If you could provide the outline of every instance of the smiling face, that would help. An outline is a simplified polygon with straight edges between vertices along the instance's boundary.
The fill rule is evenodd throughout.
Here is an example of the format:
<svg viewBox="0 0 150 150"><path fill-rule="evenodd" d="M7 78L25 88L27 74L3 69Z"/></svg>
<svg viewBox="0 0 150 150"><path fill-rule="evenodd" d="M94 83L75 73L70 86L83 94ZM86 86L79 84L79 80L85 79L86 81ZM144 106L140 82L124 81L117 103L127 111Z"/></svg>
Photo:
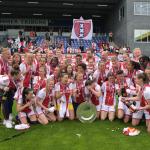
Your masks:
<svg viewBox="0 0 150 150"><path fill-rule="evenodd" d="M115 81L115 77L114 76L110 76L109 75L108 80L110 83L114 83Z"/></svg>
<svg viewBox="0 0 150 150"><path fill-rule="evenodd" d="M94 60L93 59L89 59L88 64L88 66L94 66Z"/></svg>
<svg viewBox="0 0 150 150"><path fill-rule="evenodd" d="M21 58L19 54L14 54L13 58L13 62L14 61L19 64L19 63L21 60Z"/></svg>
<svg viewBox="0 0 150 150"><path fill-rule="evenodd" d="M33 54L29 53L26 53L25 60L27 64L32 65L33 61Z"/></svg>
<svg viewBox="0 0 150 150"><path fill-rule="evenodd" d="M37 61L39 61L42 56L41 53L37 53L35 57L36 57Z"/></svg>
<svg viewBox="0 0 150 150"><path fill-rule="evenodd" d="M85 76L81 73L77 73L76 78L77 81L83 81L83 76Z"/></svg>
<svg viewBox="0 0 150 150"><path fill-rule="evenodd" d="M57 66L54 70L54 76L57 77L60 73L60 68L58 67Z"/></svg>
<svg viewBox="0 0 150 150"><path fill-rule="evenodd" d="M103 62L99 63L99 67L98 65L99 70L104 70L105 68L105 64L106 63Z"/></svg>
<svg viewBox="0 0 150 150"><path fill-rule="evenodd" d="M68 83L68 79L69 79L67 74L64 74L61 78L61 80L63 84L67 84Z"/></svg>
<svg viewBox="0 0 150 150"><path fill-rule="evenodd" d="M11 59L11 54L8 48L3 48L2 52L2 56L5 61L9 61L10 57Z"/></svg>
<svg viewBox="0 0 150 150"><path fill-rule="evenodd" d="M117 67L118 65L117 57L113 56L115 57L112 57L111 61L112 63L112 67Z"/></svg>
<svg viewBox="0 0 150 150"><path fill-rule="evenodd" d="M108 55L108 53L104 51L103 51L101 55L101 59L104 61L107 61Z"/></svg>
<svg viewBox="0 0 150 150"><path fill-rule="evenodd" d="M58 64L58 58L57 57L53 57L51 61L51 63L52 67L56 67Z"/></svg>
<svg viewBox="0 0 150 150"><path fill-rule="evenodd" d="M46 87L47 91L52 90L54 86L54 80L52 79L48 79L46 85Z"/></svg>
<svg viewBox="0 0 150 150"><path fill-rule="evenodd" d="M70 64L67 68L67 73L71 74L73 70L72 66Z"/></svg>
<svg viewBox="0 0 150 150"><path fill-rule="evenodd" d="M140 77L139 79L136 75L135 79L135 83L140 86L142 86L143 85L143 81Z"/></svg>
<svg viewBox="0 0 150 150"><path fill-rule="evenodd" d="M39 70L39 76L43 78L46 76L46 71L44 67L40 67Z"/></svg>
<svg viewBox="0 0 150 150"><path fill-rule="evenodd" d="M141 49L140 48L136 48L135 50L134 48L133 54L135 58L137 58L141 56L142 54Z"/></svg>
<svg viewBox="0 0 150 150"><path fill-rule="evenodd" d="M129 71L132 71L134 68L133 64L131 62L127 62L127 66L126 66Z"/></svg>
<svg viewBox="0 0 150 150"><path fill-rule="evenodd" d="M118 74L117 76L117 80L120 81L124 81L124 74Z"/></svg>
<svg viewBox="0 0 150 150"><path fill-rule="evenodd" d="M46 62L46 59L44 58L40 58L39 63L40 66L45 66Z"/></svg>
<svg viewBox="0 0 150 150"><path fill-rule="evenodd" d="M58 58L61 57L61 53L62 55L61 51L61 50L62 49L58 48L56 50L56 55Z"/></svg>
<svg viewBox="0 0 150 150"><path fill-rule="evenodd" d="M33 91L29 91L25 96L26 96L26 99L31 100L33 97Z"/></svg>

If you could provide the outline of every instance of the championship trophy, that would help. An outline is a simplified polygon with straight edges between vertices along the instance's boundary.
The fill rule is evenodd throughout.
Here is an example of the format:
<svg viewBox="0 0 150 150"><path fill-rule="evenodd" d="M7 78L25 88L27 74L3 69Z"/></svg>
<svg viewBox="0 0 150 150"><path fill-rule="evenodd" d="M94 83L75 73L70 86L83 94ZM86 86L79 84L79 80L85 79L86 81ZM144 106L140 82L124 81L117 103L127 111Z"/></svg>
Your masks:
<svg viewBox="0 0 150 150"><path fill-rule="evenodd" d="M97 113L96 106L89 102L89 100L84 101L86 102L81 103L77 109L77 118L83 123L92 123L97 117ZM85 84L86 87L91 85L93 82L91 79L88 79ZM90 96L92 95L88 94L85 99L89 99L92 97Z"/></svg>

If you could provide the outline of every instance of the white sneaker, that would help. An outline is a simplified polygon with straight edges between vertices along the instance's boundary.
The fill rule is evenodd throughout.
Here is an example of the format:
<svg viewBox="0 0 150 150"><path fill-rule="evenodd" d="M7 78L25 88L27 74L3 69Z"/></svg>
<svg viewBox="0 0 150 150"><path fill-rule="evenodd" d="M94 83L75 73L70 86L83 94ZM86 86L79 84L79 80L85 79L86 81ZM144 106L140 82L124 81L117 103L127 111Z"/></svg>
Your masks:
<svg viewBox="0 0 150 150"><path fill-rule="evenodd" d="M13 115L11 114L9 114L9 120L12 121L13 119Z"/></svg>
<svg viewBox="0 0 150 150"><path fill-rule="evenodd" d="M6 120L6 125L5 123L6 128L13 128L12 123L10 120Z"/></svg>
<svg viewBox="0 0 150 150"><path fill-rule="evenodd" d="M19 125L15 125L15 129L18 130L22 130L29 129L31 127L27 124L21 124Z"/></svg>
<svg viewBox="0 0 150 150"><path fill-rule="evenodd" d="M6 125L6 120L4 118L3 123L3 125Z"/></svg>

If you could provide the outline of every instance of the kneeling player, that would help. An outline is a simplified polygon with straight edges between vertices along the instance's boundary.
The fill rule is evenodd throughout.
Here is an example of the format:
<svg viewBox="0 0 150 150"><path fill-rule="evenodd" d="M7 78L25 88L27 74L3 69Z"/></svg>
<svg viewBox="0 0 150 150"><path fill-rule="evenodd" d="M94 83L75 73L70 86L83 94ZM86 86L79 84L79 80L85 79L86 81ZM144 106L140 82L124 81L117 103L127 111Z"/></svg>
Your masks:
<svg viewBox="0 0 150 150"><path fill-rule="evenodd" d="M38 93L37 95L37 99L36 99L38 107L37 105L36 110L38 114L38 120L40 123L45 125L48 124L49 121L53 121L52 122L56 121L56 117L54 113L56 107L55 103L54 94L54 80L52 79L48 79L46 83L46 88L41 89Z"/></svg>
<svg viewBox="0 0 150 150"><path fill-rule="evenodd" d="M110 73L108 75L108 81L104 82L102 86L103 98L101 113L101 120L105 120L107 117L108 115L109 120L112 121L114 120L115 116L116 98L115 100L115 78L114 74Z"/></svg>
<svg viewBox="0 0 150 150"><path fill-rule="evenodd" d="M72 103L73 88L69 82L68 84L68 74L64 73L62 73L61 77L61 81L59 82L55 85L55 95L57 100L57 104L58 120L61 121L66 117L70 119L70 120L74 120L74 111Z"/></svg>
<svg viewBox="0 0 150 150"><path fill-rule="evenodd" d="M35 103L34 99L35 100L33 93L33 91L29 88L24 88L22 92L22 96L17 100L17 109L19 118L22 124L28 124L27 117L29 118L31 124L32 123L36 123L37 121L36 115L34 109Z"/></svg>
<svg viewBox="0 0 150 150"><path fill-rule="evenodd" d="M101 104L101 94L102 96L101 91L101 89L99 85L97 84L95 79L91 79L89 78L85 83L85 91L86 99L90 101L90 102L96 106L97 112L97 117L99 120L100 116Z"/></svg>

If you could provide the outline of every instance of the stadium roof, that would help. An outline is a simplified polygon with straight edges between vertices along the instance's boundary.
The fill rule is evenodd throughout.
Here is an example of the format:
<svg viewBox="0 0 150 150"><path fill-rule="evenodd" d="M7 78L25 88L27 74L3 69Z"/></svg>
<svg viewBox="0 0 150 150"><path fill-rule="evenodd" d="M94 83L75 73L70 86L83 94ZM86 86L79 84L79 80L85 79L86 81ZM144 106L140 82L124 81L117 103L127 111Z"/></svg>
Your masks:
<svg viewBox="0 0 150 150"><path fill-rule="evenodd" d="M3 18L9 17L13 18L13 17L17 18L18 17L40 18L58 19L67 18L67 19L78 18L83 15L83 18L91 18L99 20L102 19L110 13L114 9L115 5L118 1L119 0L0 0L0 17L5 17Z"/></svg>

